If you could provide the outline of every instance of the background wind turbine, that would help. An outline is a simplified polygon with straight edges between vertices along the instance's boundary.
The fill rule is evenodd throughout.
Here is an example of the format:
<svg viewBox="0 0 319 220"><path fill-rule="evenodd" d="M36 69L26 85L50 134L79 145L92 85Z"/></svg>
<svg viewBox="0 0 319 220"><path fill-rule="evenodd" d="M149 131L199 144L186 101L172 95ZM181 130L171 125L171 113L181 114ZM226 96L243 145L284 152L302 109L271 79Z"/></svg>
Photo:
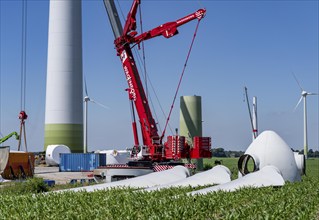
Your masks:
<svg viewBox="0 0 319 220"><path fill-rule="evenodd" d="M308 149L308 145L307 128L307 104L306 99L308 95L318 95L318 93L313 93L305 91L301 86L294 73L293 74L293 75L301 91L301 96L294 110L296 110L296 109L299 105L303 98L304 106L304 154L306 159L307 159Z"/></svg>
<svg viewBox="0 0 319 220"><path fill-rule="evenodd" d="M249 114L252 130L252 140L256 139L258 135L257 114L257 97L255 96L254 95L253 100L252 113L251 113L249 100L248 97L248 91L247 87L244 87L244 95L246 99ZM243 101L245 102L245 98Z"/></svg>
<svg viewBox="0 0 319 220"><path fill-rule="evenodd" d="M87 153L87 146L88 140L87 136L88 126L88 102L91 102L96 104L106 109L108 109L110 108L94 100L89 97L87 89L86 78L84 77L85 88L85 92L84 103L85 103L84 110L84 137L83 144L84 144L83 148L83 152L86 153Z"/></svg>

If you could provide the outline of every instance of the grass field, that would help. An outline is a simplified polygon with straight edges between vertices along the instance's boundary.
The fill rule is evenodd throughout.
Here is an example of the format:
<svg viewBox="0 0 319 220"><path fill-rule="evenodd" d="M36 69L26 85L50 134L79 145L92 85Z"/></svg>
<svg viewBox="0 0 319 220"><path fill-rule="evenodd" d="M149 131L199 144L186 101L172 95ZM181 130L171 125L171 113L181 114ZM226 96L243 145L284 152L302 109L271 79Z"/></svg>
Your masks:
<svg viewBox="0 0 319 220"><path fill-rule="evenodd" d="M302 182L292 183L286 183L283 187L277 188L269 187L257 189L246 188L235 192L228 193L224 192L220 192L194 197L185 194L194 189L188 188L167 189L155 192L147 193L130 189L116 189L91 193L82 192L78 193L63 193L45 194L4 192L0 194L0 219L290 219L319 219L319 159L309 159L307 162L307 176L304 176ZM237 158L213 158L204 162L212 164L216 160L222 160L224 166L229 167L232 172L237 171Z"/></svg>

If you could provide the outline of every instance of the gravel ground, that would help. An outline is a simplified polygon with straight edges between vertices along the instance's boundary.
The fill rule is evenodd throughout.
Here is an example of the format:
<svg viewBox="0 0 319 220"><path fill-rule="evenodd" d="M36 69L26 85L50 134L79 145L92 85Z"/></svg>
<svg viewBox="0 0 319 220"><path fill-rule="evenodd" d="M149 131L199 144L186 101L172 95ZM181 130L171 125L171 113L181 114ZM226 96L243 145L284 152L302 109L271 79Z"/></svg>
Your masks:
<svg viewBox="0 0 319 220"><path fill-rule="evenodd" d="M78 180L83 179L91 179L93 178L89 176L93 174L93 172L59 172L59 167L35 166L35 176L38 177L45 179L51 180L55 180L55 184L63 184L70 183L71 180L74 179Z"/></svg>

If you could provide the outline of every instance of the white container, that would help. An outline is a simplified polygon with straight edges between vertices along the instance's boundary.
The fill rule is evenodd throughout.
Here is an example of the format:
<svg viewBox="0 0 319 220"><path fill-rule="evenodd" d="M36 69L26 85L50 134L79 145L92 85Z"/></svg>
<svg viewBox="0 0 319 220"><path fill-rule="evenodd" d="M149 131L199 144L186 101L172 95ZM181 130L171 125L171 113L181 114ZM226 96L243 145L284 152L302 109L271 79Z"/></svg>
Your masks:
<svg viewBox="0 0 319 220"><path fill-rule="evenodd" d="M46 158L45 156L46 163L47 165L52 166L58 166L60 163L60 154L63 153L71 153L71 151L69 147L65 145L48 145L46 152Z"/></svg>
<svg viewBox="0 0 319 220"><path fill-rule="evenodd" d="M106 154L106 165L115 164L126 164L128 161L130 154L130 152L125 150L104 150L100 151L95 151L95 153L104 154Z"/></svg>

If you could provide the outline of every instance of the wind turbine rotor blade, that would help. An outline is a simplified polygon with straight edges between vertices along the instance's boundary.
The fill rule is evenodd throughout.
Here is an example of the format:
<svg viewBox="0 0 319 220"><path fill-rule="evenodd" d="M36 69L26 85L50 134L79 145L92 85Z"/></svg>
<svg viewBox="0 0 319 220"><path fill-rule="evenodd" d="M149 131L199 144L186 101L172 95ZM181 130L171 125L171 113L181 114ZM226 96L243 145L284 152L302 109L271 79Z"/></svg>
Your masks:
<svg viewBox="0 0 319 220"><path fill-rule="evenodd" d="M106 109L111 109L109 107L102 104L92 99L90 99L91 102L96 104Z"/></svg>
<svg viewBox="0 0 319 220"><path fill-rule="evenodd" d="M303 96L301 96L297 104L294 109L294 112L296 110L302 100Z"/></svg>
<svg viewBox="0 0 319 220"><path fill-rule="evenodd" d="M270 165L268 165L257 171L253 173L251 173L245 176L229 182L214 186L195 191L188 193L188 195L205 195L205 194L214 192L219 191L230 192L238 190L242 188L248 187L255 188L259 188L271 186L282 186L286 183L283 177L277 167Z"/></svg>
<svg viewBox="0 0 319 220"><path fill-rule="evenodd" d="M303 89L300 84L297 78L294 73L295 72L292 72L293 76L299 87L302 92L303 90Z"/></svg>
<svg viewBox="0 0 319 220"><path fill-rule="evenodd" d="M318 93L307 93L307 95L318 95Z"/></svg>
<svg viewBox="0 0 319 220"><path fill-rule="evenodd" d="M87 86L86 79L85 75L84 74L84 79L85 91L85 95L88 96Z"/></svg>

